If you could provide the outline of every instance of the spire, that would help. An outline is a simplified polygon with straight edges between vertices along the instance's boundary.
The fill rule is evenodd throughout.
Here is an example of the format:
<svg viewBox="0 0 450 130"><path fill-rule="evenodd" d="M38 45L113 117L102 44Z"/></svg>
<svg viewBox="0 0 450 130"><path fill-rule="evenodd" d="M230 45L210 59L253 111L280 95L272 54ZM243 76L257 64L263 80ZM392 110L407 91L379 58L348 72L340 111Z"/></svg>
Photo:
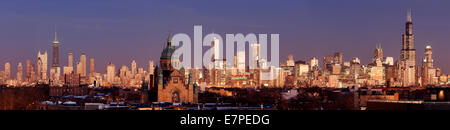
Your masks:
<svg viewBox="0 0 450 130"><path fill-rule="evenodd" d="M407 12L407 22L412 22L411 11L410 7Z"/></svg>
<svg viewBox="0 0 450 130"><path fill-rule="evenodd" d="M170 47L171 45L171 31L169 29L169 32L167 42L167 47Z"/></svg>
<svg viewBox="0 0 450 130"><path fill-rule="evenodd" d="M58 39L57 41L57 36L56 25L54 25L54 39L53 43L59 43Z"/></svg>
<svg viewBox="0 0 450 130"><path fill-rule="evenodd" d="M381 49L381 43L377 43L376 45L376 49Z"/></svg>

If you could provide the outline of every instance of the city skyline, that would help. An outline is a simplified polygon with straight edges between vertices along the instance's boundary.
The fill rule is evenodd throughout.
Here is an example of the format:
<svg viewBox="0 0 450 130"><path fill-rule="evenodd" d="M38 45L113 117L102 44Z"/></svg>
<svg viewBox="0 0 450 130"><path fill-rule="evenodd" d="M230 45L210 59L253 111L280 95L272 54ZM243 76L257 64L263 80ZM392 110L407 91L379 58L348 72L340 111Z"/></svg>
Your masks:
<svg viewBox="0 0 450 130"><path fill-rule="evenodd" d="M435 26L443 27L440 29L445 29L446 25L437 23L444 23L449 19L436 16L431 19L442 21L434 21L426 18L427 13L441 13L446 11L439 12L441 6L437 6L435 10L428 11L416 6L422 2L412 2L412 5L406 5L397 7L388 7L393 13L389 16L391 21L380 20L382 14L386 14L386 12L382 12L369 18L365 17L355 17L354 19L362 18L359 20L340 20L334 19L343 13L329 11L326 15L318 9L306 9L317 13L306 13L306 16L299 16L296 20L303 17L308 18L312 17L315 18L307 21L321 20L321 16L337 15L329 18L337 21L324 27L318 28L317 24L290 24L295 27L301 25L306 26L310 25L309 30L301 31L293 31L285 28L285 26L276 24L270 24L264 21L261 22L248 19L243 20L255 24L248 24L246 29L258 32L280 32L280 49L285 50L280 53L280 58L283 62L288 54L293 54L296 60L306 60L312 57L320 59L332 52L338 51L343 53L345 60L349 60L353 57L360 57L362 64L366 64L370 62L371 52L376 45L381 43L385 56L393 56L395 61L399 59L399 52L401 48L401 39L398 37L403 33L402 26L405 19L406 8L412 8L415 37L417 66L421 66L420 59L424 57L423 53L427 40L433 47L435 65L440 67L443 73L449 73L450 66L446 66L450 61L444 57L447 53L448 45L445 45L445 35L450 33L438 33L444 30L430 31L431 30L436 30ZM130 66L131 61L136 60L137 66L146 69L149 59L159 63L158 56L159 50L163 48L167 30L174 30L174 32L192 34L192 25L188 26L185 24L201 24L205 27L204 32L214 32L219 34L232 33L236 32L229 29L225 29L219 24L216 26L209 24L211 21L202 22L196 21L191 21L177 25L172 23L172 27L168 24L152 24L142 29L132 28L121 31L113 29L107 30L99 24L106 22L109 23L114 21L87 22L74 24L64 24L57 20L54 23L41 21L36 23L23 22L13 26L24 25L33 26L34 34L30 35L34 38L14 39L16 29L12 33L1 36L5 46L0 53L0 69L4 69L3 64L7 62L11 63L11 72L13 76L17 69L17 64L20 62L24 63L29 58L34 65L36 62L35 54L39 51L52 53L50 44L53 39L53 25L56 24L58 29L58 39L60 42L59 63L61 67L66 66L68 53L73 53L75 63L80 61L79 56L84 52L88 58L96 58L95 70L102 73L106 72L106 64L110 62L118 66L125 65ZM362 30L359 26L371 23L371 27L361 28L368 29L368 36L350 35L345 33L355 33L351 30ZM337 45L330 45L330 42L325 42L321 39L316 39L319 35L309 38L301 38L309 35L304 35L305 33L318 34L322 34L322 37L330 37ZM338 31L342 28L334 26L341 24L352 27L344 30L345 37L327 35L332 32ZM281 3L280 7L291 7L280 11L288 16L295 14L295 9L285 3ZM26 11L22 12L18 11L18 16L14 17L11 21L19 20L38 20L40 18L34 17L17 18L19 16L31 13ZM374 27L386 25L388 22L389 25L380 29L375 29L374 32L386 32L383 34L370 36ZM353 14L359 16L365 14L373 14L377 11L363 10L361 14ZM160 25L164 26L154 31L147 27ZM347 5L351 8L359 4L367 6L365 2L355 2L356 5ZM77 11L74 6L69 7L64 12ZM86 12L71 13L69 14L76 16L87 14ZM125 37L114 37L114 33L125 34ZM130 24L118 24L117 28L124 28ZM358 21L354 26L347 25L349 21ZM222 23L224 25L238 27L244 25L230 24ZM116 9L108 8L109 10L100 13L107 14ZM171 8L173 14L179 12L178 8ZM106 19L113 16L101 15L100 19ZM100 6L105 3L99 2L95 2L94 6ZM313 2L305 2L308 6L318 4ZM324 29L327 28L331 32L316 32ZM259 4L268 7L269 2L263 2ZM171 3L157 2L156 4L167 5ZM367 38L364 43L358 44L363 38ZM75 17L64 17L66 20L76 18ZM97 29L100 33L88 32ZM48 15L55 13L44 10ZM322 5L334 7L343 5ZM207 17L214 14L200 14ZM246 8L241 7L237 9L246 11ZM200 15L196 10L192 15ZM78 33L89 33L89 35L81 35ZM55 6L60 3L56 3L47 6ZM29 35L26 30L23 37ZM28 44L20 41L32 41ZM220 11L224 9L218 9L219 14L224 13ZM162 21L167 20L172 18L166 17ZM381 2L374 5L380 7ZM189 4L186 6L197 6L194 4ZM137 38L133 38L132 34L136 34ZM352 9L346 9L341 11L345 12ZM341 42L355 41L350 43L343 43ZM14 53L8 50L18 50ZM120 7L118 4L111 7ZM392 26L393 29L384 29ZM119 54L113 54L117 52L124 52ZM139 6L139 10L145 8ZM91 10L94 7L86 7ZM359 48L354 50L352 46ZM258 18L264 17L259 14ZM222 14L228 17L233 17L228 15ZM9 27L4 30L13 29ZM4 38L9 36L14 36L10 38ZM304 13L302 10L297 13ZM79 29L73 27L77 25ZM1 34L6 34L3 30ZM110 41L115 38L115 42ZM280 19L281 22L286 19ZM163 14L155 16L163 16ZM274 27L266 27L271 25ZM314 42L318 44L310 44Z"/></svg>
<svg viewBox="0 0 450 130"><path fill-rule="evenodd" d="M297 1L293 0L279 1L262 0L258 1L173 1L151 0L122 1L118 0L68 1L47 0L42 2L16 0L12 2L0 2L0 101L0 110L197 110L215 111L266 110L337 110L369 111L374 110L450 110L450 61L448 57L450 46L450 17L445 17L450 10L450 1L439 1L403 0L395 1L325 0L321 1L307 0ZM193 121L204 122L206 116L186 114L188 120L180 121L181 126ZM244 121L248 124L249 119L257 120L255 116L237 114L238 122ZM215 120L220 123L228 119ZM215 119L209 117L211 124Z"/></svg>

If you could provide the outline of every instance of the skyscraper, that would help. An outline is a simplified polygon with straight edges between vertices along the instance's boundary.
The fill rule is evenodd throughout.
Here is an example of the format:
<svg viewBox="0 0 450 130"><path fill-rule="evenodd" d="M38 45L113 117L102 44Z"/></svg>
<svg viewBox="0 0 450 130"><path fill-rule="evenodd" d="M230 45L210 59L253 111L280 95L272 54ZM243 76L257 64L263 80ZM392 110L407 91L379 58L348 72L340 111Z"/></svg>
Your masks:
<svg viewBox="0 0 450 130"><path fill-rule="evenodd" d="M47 61L48 54L46 50L45 52L41 54L41 53L39 50L37 57L38 59L37 68L38 66L37 70L38 70L37 74L37 78L39 79L46 80L47 78L48 59Z"/></svg>
<svg viewBox="0 0 450 130"><path fill-rule="evenodd" d="M57 33L55 30L55 37L53 43L53 58L52 62L53 62L51 70L50 68L50 73L51 85L58 85L60 81L59 80L59 79L61 72L59 64L59 43L60 43L57 39Z"/></svg>
<svg viewBox="0 0 450 130"><path fill-rule="evenodd" d="M383 62L383 51L381 47L381 44L377 45L376 49L375 49L373 58L372 59L372 63L375 64L376 64L377 60L381 60L379 61Z"/></svg>
<svg viewBox="0 0 450 130"><path fill-rule="evenodd" d="M333 56L325 56L323 60L323 65L324 71L329 71L330 70L334 60Z"/></svg>
<svg viewBox="0 0 450 130"><path fill-rule="evenodd" d="M80 57L81 69L81 73L80 73L82 77L86 77L87 73L86 75L87 71L86 62L87 58L86 60L86 56L83 52Z"/></svg>
<svg viewBox="0 0 450 130"><path fill-rule="evenodd" d="M73 54L72 53L68 53L68 67L73 67Z"/></svg>
<svg viewBox="0 0 450 130"><path fill-rule="evenodd" d="M83 70L82 67L82 66L81 62L77 62L76 67L77 74L80 74L81 75Z"/></svg>
<svg viewBox="0 0 450 130"><path fill-rule="evenodd" d="M35 75L36 77L35 70L35 65L33 64L30 65L30 71L31 69L30 74L30 82L32 82L36 80L36 79Z"/></svg>
<svg viewBox="0 0 450 130"><path fill-rule="evenodd" d="M107 69L106 76L106 81L111 84L114 83L115 73L115 65L110 62L107 66L106 71Z"/></svg>
<svg viewBox="0 0 450 130"><path fill-rule="evenodd" d="M90 58L90 74L93 74L95 71L95 59L94 58Z"/></svg>
<svg viewBox="0 0 450 130"><path fill-rule="evenodd" d="M43 78L42 73L43 72L42 69L43 68L42 65L43 67L42 59L38 58L37 63L37 80L42 80L42 76Z"/></svg>
<svg viewBox="0 0 450 130"><path fill-rule="evenodd" d="M149 74L152 74L150 75L154 74L154 62L153 61L149 61L149 65L148 70Z"/></svg>
<svg viewBox="0 0 450 130"><path fill-rule="evenodd" d="M5 66L5 79L9 79L11 76L11 72L10 63L8 62L6 62L4 68Z"/></svg>
<svg viewBox="0 0 450 130"><path fill-rule="evenodd" d="M292 54L289 54L286 62L286 66L291 66L291 67L295 66L295 62L294 58Z"/></svg>
<svg viewBox="0 0 450 130"><path fill-rule="evenodd" d="M22 82L23 69L22 64L23 63L19 62L17 68L17 72L16 77L18 78L16 78L19 84L20 83Z"/></svg>
<svg viewBox="0 0 450 130"><path fill-rule="evenodd" d="M212 63L214 64L214 68L217 69L223 69L222 63L223 59L222 60L223 55L220 50L222 49L222 44L221 44L219 39L215 37L213 37L211 44L213 50L212 55Z"/></svg>
<svg viewBox="0 0 450 130"><path fill-rule="evenodd" d="M245 70L245 66L246 68L245 64L246 60L246 56L245 51L238 51L237 54L237 68L240 72L244 72Z"/></svg>
<svg viewBox="0 0 450 130"><path fill-rule="evenodd" d="M26 60L26 76L25 80L28 82L31 82L31 60ZM39 62L39 59L38 60Z"/></svg>
<svg viewBox="0 0 450 130"><path fill-rule="evenodd" d="M258 63L262 62L260 60L261 56L260 55L260 44L258 43L254 43L250 45L251 51L251 55L250 64L252 64L252 62L257 64L256 65L255 67L260 67L260 64Z"/></svg>
<svg viewBox="0 0 450 130"><path fill-rule="evenodd" d="M416 53L414 47L414 38L412 22L411 12L412 11L408 10L407 15L407 21L405 25L405 34L402 35L402 41L401 58L398 66L401 80L402 86L411 86L416 85L417 76L416 74L417 68L415 64L416 60Z"/></svg>
<svg viewBox="0 0 450 130"><path fill-rule="evenodd" d="M318 68L319 66L319 62L317 58L315 57L314 57L310 59L308 63L309 63L309 69L312 70L315 68L319 69Z"/></svg>
<svg viewBox="0 0 450 130"><path fill-rule="evenodd" d="M68 65L63 67L63 74L66 75L71 74L73 71L74 70L73 65L73 55L72 53L68 53Z"/></svg>
<svg viewBox="0 0 450 130"><path fill-rule="evenodd" d="M334 55L334 59L333 57L334 64L343 64L343 53L341 52L335 52Z"/></svg>
<svg viewBox="0 0 450 130"><path fill-rule="evenodd" d="M433 68L433 65L434 61L432 57L432 49L431 45L427 45L425 49L425 56L423 60L424 66L431 68Z"/></svg>
<svg viewBox="0 0 450 130"><path fill-rule="evenodd" d="M432 47L429 45L427 45L425 49L425 55L423 59L422 65L422 69L421 76L422 85L426 86L427 85L434 84L433 82L433 78L437 77L436 73L436 69L433 66L434 60L433 62L432 55Z"/></svg>
<svg viewBox="0 0 450 130"><path fill-rule="evenodd" d="M55 30L55 34L53 44L53 60L52 60L53 62L52 67L59 67L59 50L58 45L59 47L59 41L57 39L57 33Z"/></svg>
<svg viewBox="0 0 450 130"><path fill-rule="evenodd" d="M136 73L137 75L137 66L135 60L133 60L131 64L131 74L135 75Z"/></svg>

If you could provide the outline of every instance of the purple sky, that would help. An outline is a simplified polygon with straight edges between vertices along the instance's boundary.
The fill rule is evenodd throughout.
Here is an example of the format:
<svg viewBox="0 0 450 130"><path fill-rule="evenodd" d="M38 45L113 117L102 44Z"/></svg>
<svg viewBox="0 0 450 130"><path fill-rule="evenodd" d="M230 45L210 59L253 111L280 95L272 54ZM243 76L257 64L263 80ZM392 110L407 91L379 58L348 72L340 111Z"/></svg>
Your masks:
<svg viewBox="0 0 450 130"><path fill-rule="evenodd" d="M433 53L436 66L440 67L446 73L450 72L449 45L450 37L450 7L450 1L426 0L419 1L411 0L382 0L372 1L350 0L290 0L276 1L272 0L244 1L232 0L214 1L206 0L186 1L162 0L158 1L140 0L127 1L119 0L82 0L64 1L58 0L36 1L15 0L15 1L0 1L0 69L4 70L4 63L9 60L15 73L18 61L25 65L26 59L36 60L37 52L47 50L49 54L49 66L51 62L51 43L55 23L59 32L60 48L60 61L61 67L67 65L67 53L72 52L76 63L83 51L87 56L96 58L96 71L104 73L107 62L112 62L118 66L125 65L130 66L132 59L136 60L139 67L147 68L148 60L158 61L169 30L175 33L186 33L192 36L193 30L193 25L203 25L204 35L213 31L223 36L227 33L280 33L280 56L283 61L288 54L293 54L296 60L306 60L314 56L320 59L326 55L332 55L334 51L343 51L345 60L349 60L353 57L359 57L365 65L369 62L377 43L381 43L386 56L393 56L396 61L400 55L401 41L408 7L412 9L417 56L418 61L422 59L426 41L433 45Z"/></svg>

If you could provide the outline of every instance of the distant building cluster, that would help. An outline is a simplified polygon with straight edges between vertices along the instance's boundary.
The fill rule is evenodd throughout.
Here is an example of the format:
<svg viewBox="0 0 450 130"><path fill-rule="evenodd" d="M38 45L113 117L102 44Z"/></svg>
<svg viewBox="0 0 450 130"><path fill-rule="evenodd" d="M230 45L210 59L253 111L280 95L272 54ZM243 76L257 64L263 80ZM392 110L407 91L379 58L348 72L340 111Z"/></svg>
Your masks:
<svg viewBox="0 0 450 130"><path fill-rule="evenodd" d="M371 86L400 87L412 87L421 86L425 87L430 86L449 86L450 75L442 74L440 68L435 68L433 65L434 61L432 55L432 48L430 45L426 45L424 56L422 63L422 67L416 66L416 51L414 47L414 38L411 14L412 13L408 12L406 26L405 34L402 35L402 46L400 59L395 62L393 57L383 57L383 50L380 45L376 46L372 60L372 62L366 65L362 65L359 58L355 57L350 61L343 61L343 52L337 52L330 56L325 56L323 59L323 68L320 70L318 63L318 59L314 57L307 62L303 61L294 61L292 55L288 56L288 60L284 63L282 65L284 80L294 79L293 82L289 82L285 81L283 86L297 86L304 87L308 86L329 87L339 88Z"/></svg>
<svg viewBox="0 0 450 130"><path fill-rule="evenodd" d="M149 75L153 73L154 70L153 61L149 61L148 72L141 67L137 68L137 63L133 60L130 68L124 64L118 71L114 64L110 63L106 66L107 70L105 74L100 73L95 71L95 59L90 57L88 62L87 54L82 53L74 66L74 57L72 52L67 54L68 61L67 66L61 67L59 61L59 45L60 43L57 38L56 31L55 34L55 39L53 40L52 63L49 70L48 67L48 54L46 50L43 54L39 51L36 58L33 63L30 59L26 60L25 71L21 62L18 63L16 78L12 77L11 72L11 65L9 62L5 63L4 70L0 71L0 84L11 86L36 86L41 84L56 87L77 87L82 86L97 87L101 86L108 87L113 86L136 87L140 87L144 79L149 79ZM89 62L89 66L86 65Z"/></svg>

